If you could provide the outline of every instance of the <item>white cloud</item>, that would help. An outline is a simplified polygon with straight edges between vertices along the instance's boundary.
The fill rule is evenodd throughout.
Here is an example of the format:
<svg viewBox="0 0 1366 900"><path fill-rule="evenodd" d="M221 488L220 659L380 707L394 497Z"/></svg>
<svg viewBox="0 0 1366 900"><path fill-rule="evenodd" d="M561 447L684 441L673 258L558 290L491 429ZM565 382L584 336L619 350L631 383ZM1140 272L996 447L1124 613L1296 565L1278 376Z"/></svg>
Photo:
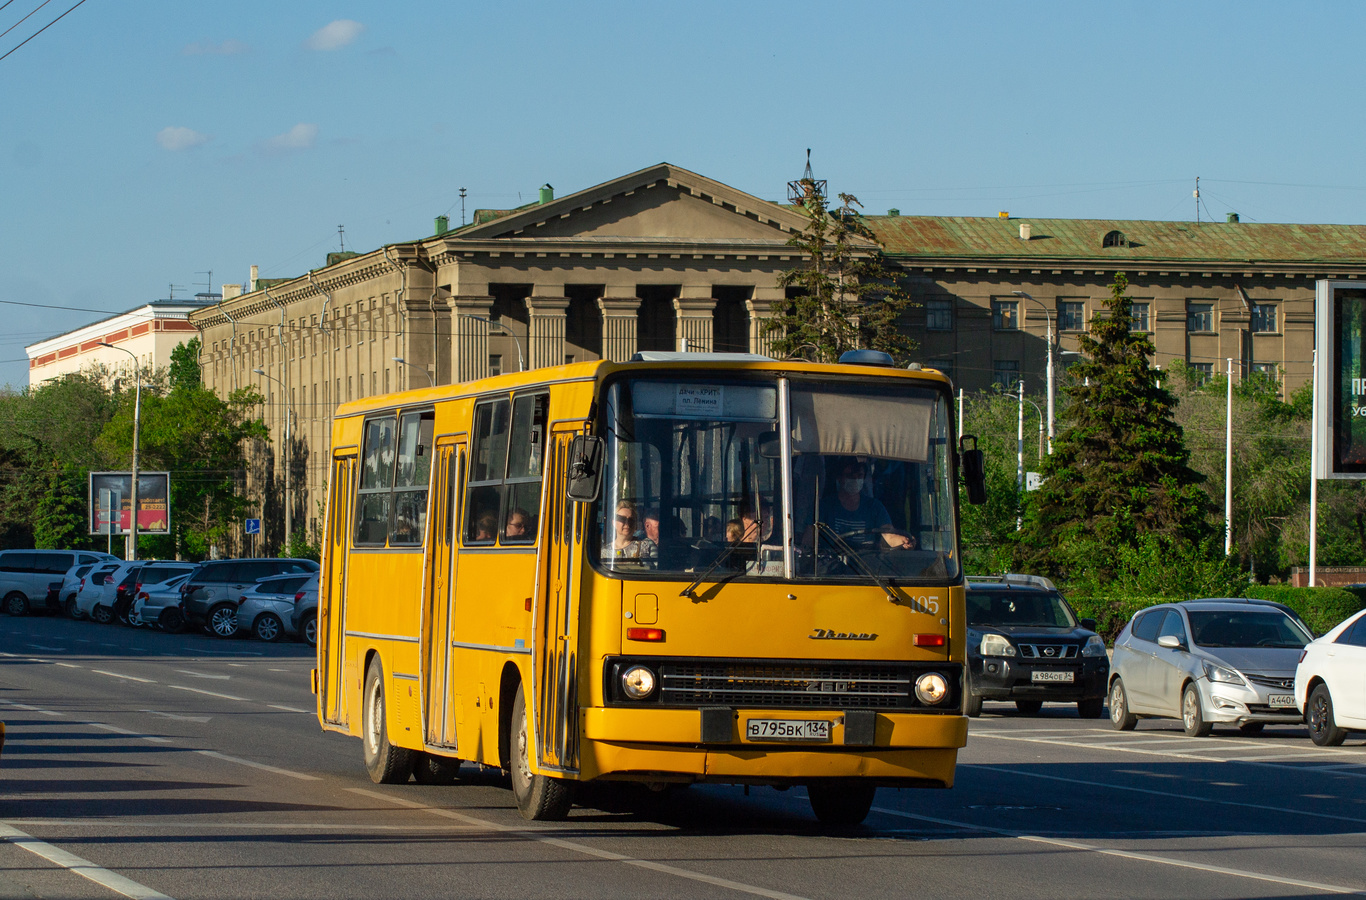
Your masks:
<svg viewBox="0 0 1366 900"><path fill-rule="evenodd" d="M157 133L156 141L164 149L175 152L187 150L202 145L210 140L209 136L186 127L180 126L168 126Z"/></svg>
<svg viewBox="0 0 1366 900"><path fill-rule="evenodd" d="M315 143L318 132L318 125L310 123L300 123L283 133L275 136L264 142L263 146L267 151L276 152L281 152L311 148Z"/></svg>
<svg viewBox="0 0 1366 900"><path fill-rule="evenodd" d="M233 39L228 39L221 42L203 41L186 45L182 51L183 55L191 56L206 55L220 55L224 56L245 54L249 48L243 42Z"/></svg>
<svg viewBox="0 0 1366 900"><path fill-rule="evenodd" d="M309 49L320 51L331 51L343 48L354 42L364 30L365 26L353 20L341 19L332 22L317 31L305 42L305 46Z"/></svg>

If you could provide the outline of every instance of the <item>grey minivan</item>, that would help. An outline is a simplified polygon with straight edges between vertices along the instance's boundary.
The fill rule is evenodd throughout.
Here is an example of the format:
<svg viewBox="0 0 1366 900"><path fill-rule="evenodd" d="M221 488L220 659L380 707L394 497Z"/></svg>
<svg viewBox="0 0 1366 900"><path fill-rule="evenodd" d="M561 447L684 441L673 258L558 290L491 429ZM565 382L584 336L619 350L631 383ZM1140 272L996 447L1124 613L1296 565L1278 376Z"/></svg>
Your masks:
<svg viewBox="0 0 1366 900"><path fill-rule="evenodd" d="M1294 703L1295 670L1303 648L1313 639L1307 627L1288 608L1273 602L1236 598L1194 600L1156 606L1138 612L1116 639L1111 665L1109 708L1112 725L1118 730L1131 730L1141 716L1181 718L1185 732L1192 737L1207 736L1215 724L1235 724L1245 735L1260 732L1265 724L1300 724L1304 718Z"/></svg>
<svg viewBox="0 0 1366 900"><path fill-rule="evenodd" d="M90 551L38 550L0 550L0 595L5 611L14 616L25 616L35 607L44 606L50 584L62 580L68 571L77 565L94 563L113 558L108 554Z"/></svg>

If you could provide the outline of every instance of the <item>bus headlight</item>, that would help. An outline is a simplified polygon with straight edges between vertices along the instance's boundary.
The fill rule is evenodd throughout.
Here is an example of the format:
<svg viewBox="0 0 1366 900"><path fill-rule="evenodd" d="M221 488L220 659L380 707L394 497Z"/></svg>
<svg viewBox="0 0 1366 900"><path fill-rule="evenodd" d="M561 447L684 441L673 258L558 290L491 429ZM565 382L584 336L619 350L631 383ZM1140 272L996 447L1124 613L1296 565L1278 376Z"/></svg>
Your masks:
<svg viewBox="0 0 1366 900"><path fill-rule="evenodd" d="M930 672L917 677L915 684L915 693L918 700L927 705L937 705L941 703L947 698L949 689L947 679L941 674L937 672Z"/></svg>
<svg viewBox="0 0 1366 900"><path fill-rule="evenodd" d="M648 668L637 665L627 669L621 676L622 689L629 698L635 700L644 700L654 693L656 682L656 677L654 672Z"/></svg>

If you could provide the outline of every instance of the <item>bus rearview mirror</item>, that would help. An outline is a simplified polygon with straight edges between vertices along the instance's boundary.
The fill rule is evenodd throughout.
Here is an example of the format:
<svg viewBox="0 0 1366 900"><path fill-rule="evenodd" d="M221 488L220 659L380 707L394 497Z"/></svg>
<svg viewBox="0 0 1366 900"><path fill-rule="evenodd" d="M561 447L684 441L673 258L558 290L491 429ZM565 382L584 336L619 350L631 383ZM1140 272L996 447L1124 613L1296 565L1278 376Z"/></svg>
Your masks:
<svg viewBox="0 0 1366 900"><path fill-rule="evenodd" d="M781 442L777 431L768 431L760 434L757 441L757 452L760 457L766 459L779 459L781 455Z"/></svg>
<svg viewBox="0 0 1366 900"><path fill-rule="evenodd" d="M566 495L569 499L580 502L590 502L597 499L600 491L604 450L604 443L601 437L583 435L575 436L570 448Z"/></svg>
<svg viewBox="0 0 1366 900"><path fill-rule="evenodd" d="M963 484L967 492L968 502L973 505L982 505L986 499L984 453L976 447L977 441L975 435L963 435L960 439L960 466ZM967 446L971 440L971 449Z"/></svg>

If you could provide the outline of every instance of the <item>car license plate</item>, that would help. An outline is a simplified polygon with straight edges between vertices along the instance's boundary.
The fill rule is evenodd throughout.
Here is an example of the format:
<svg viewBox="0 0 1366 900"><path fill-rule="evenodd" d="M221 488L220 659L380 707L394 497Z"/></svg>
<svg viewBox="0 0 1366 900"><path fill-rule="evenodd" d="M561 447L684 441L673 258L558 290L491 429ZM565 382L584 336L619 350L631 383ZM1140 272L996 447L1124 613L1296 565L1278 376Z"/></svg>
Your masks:
<svg viewBox="0 0 1366 900"><path fill-rule="evenodd" d="M1274 709L1283 708L1295 708L1295 700L1294 695L1288 694L1271 694L1269 697L1269 706Z"/></svg>
<svg viewBox="0 0 1366 900"><path fill-rule="evenodd" d="M752 719L746 721L746 738L751 741L831 741L830 720L820 720Z"/></svg>
<svg viewBox="0 0 1366 900"><path fill-rule="evenodd" d="M1067 670L1036 670L1032 672L1031 680L1036 683L1074 683L1074 672Z"/></svg>

